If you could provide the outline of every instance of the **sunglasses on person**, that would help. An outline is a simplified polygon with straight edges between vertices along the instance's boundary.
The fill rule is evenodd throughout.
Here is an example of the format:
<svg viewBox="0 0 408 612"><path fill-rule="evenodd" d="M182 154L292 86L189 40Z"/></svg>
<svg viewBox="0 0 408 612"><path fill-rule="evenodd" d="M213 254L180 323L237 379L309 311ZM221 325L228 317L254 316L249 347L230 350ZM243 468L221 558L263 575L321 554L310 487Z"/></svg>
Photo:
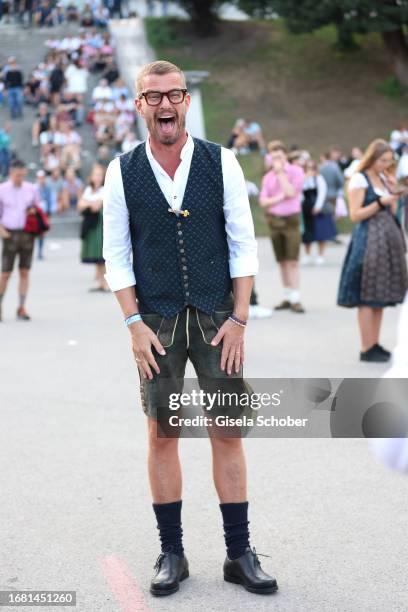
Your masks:
<svg viewBox="0 0 408 612"><path fill-rule="evenodd" d="M183 102L187 93L187 89L173 89L167 92L163 92L153 91L143 92L139 95L139 99L145 98L147 104L151 106L155 106L160 105L165 95L168 99L171 104L179 104Z"/></svg>

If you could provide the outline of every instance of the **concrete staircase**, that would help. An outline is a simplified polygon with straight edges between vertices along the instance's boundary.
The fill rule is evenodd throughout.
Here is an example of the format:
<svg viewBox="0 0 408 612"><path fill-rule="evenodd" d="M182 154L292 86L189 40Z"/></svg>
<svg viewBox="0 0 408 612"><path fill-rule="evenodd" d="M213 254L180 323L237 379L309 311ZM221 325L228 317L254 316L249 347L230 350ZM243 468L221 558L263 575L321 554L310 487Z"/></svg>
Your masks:
<svg viewBox="0 0 408 612"><path fill-rule="evenodd" d="M47 235L49 237L54 239L71 238L80 237L80 230L82 218L80 214L75 210L68 210L63 213L53 215L51 219L51 228Z"/></svg>

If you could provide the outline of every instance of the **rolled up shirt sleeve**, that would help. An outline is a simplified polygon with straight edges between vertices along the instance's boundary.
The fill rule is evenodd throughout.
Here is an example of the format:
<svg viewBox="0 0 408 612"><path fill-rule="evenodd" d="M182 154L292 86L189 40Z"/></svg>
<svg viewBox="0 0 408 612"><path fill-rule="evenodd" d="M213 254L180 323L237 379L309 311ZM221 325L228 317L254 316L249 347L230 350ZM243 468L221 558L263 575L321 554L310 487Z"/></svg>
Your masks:
<svg viewBox="0 0 408 612"><path fill-rule="evenodd" d="M250 276L255 276L259 268L257 253L257 244L254 233L254 228L244 175L240 166L233 152L225 148L221 148L221 157L224 185L224 207L225 225L229 250L229 266L231 278Z"/></svg>
<svg viewBox="0 0 408 612"><path fill-rule="evenodd" d="M136 285L132 262L132 252L129 223L129 215L125 200L119 158L115 158L109 165L106 173L104 189L103 206L103 255L106 265L106 271L105 278L112 292Z"/></svg>

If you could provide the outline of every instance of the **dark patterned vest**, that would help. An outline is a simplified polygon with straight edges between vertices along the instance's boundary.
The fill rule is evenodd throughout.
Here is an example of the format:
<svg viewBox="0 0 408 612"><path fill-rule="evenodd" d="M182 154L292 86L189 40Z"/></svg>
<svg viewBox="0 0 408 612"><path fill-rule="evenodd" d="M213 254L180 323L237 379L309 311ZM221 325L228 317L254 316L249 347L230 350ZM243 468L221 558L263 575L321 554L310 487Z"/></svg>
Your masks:
<svg viewBox="0 0 408 612"><path fill-rule="evenodd" d="M137 295L141 312L155 312L167 317L174 315L190 304L210 314L231 290L231 280L229 272L229 254L223 208L223 182L220 146L203 140L194 139L194 150L181 210L188 211L188 217L168 212L169 205L156 180L145 151L145 142L119 157L126 203L128 210Z"/></svg>

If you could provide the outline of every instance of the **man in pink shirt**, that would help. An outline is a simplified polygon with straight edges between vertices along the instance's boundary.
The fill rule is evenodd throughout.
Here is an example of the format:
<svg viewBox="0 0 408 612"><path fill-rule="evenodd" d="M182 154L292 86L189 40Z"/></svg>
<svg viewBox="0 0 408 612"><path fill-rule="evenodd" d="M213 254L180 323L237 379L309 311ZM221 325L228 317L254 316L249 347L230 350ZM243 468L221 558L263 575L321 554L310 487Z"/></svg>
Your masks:
<svg viewBox="0 0 408 612"><path fill-rule="evenodd" d="M8 282L13 270L16 256L19 255L19 272L20 276L19 289L19 306L17 310L17 319L22 320L30 320L25 308L25 304L29 281L29 272L31 265L34 243L34 236L24 232L28 207L34 205L39 206L40 202L39 193L34 184L24 180L26 173L25 163L19 160L11 164L9 180L0 185L0 236L3 240L2 261L2 270L0 280L0 322L1 320L1 306Z"/></svg>
<svg viewBox="0 0 408 612"><path fill-rule="evenodd" d="M261 207L265 209L266 217L269 226L272 243L276 258L280 268L284 291L283 301L275 307L275 310L289 309L296 313L306 312L300 302L299 281L299 257L301 237L300 230L301 199L304 176L303 170L297 165L288 163L285 147L278 141L275 146L270 150L269 159L272 168L264 175L259 201Z"/></svg>

